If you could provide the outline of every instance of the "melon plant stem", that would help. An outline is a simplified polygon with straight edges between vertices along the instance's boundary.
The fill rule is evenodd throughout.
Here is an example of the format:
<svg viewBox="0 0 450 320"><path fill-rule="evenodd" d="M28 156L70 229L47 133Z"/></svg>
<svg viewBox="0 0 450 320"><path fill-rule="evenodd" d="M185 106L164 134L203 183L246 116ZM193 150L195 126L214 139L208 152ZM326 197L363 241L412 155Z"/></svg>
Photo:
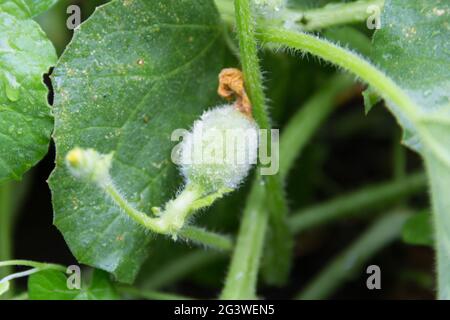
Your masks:
<svg viewBox="0 0 450 320"><path fill-rule="evenodd" d="M198 227L192 226L185 226L180 232L181 237L196 243L202 245L220 250L227 251L231 251L233 247L233 242L230 237L220 234L208 231Z"/></svg>
<svg viewBox="0 0 450 320"><path fill-rule="evenodd" d="M450 188L450 176L449 167L445 165L431 153L425 153L425 162L429 176L431 192L430 192L432 201L434 226L437 276L437 286L438 298L442 300L450 300L450 237L449 233L450 227L450 218L449 213L450 203L450 199L447 192Z"/></svg>
<svg viewBox="0 0 450 320"><path fill-rule="evenodd" d="M160 220L150 217L146 214L136 209L121 195L113 184L109 183L103 187L104 190L127 215L135 221L151 231L165 231L156 223ZM192 226L186 226L179 231L178 235L188 240L191 240L195 243L203 244L209 247L216 248L220 250L230 250L232 246L232 243L229 237L219 234L207 231L203 229Z"/></svg>
<svg viewBox="0 0 450 320"><path fill-rule="evenodd" d="M265 96L263 91L262 78L257 50L257 44L254 33L255 27L251 12L249 0L235 0L235 7L237 24L237 28L241 57L241 61L245 82L245 87L252 104L252 114L261 129L270 129L270 120L266 109Z"/></svg>
<svg viewBox="0 0 450 320"><path fill-rule="evenodd" d="M223 292L221 298L251 299L256 297L256 282L260 264L260 259L265 239L265 233L267 228L269 211L265 206L268 206L271 214L272 238L270 246L278 248L279 261L289 263L291 247L290 238L286 223L287 207L280 179L278 175L263 177L258 174L253 183L247 205L244 211L238 238ZM234 0L235 7L236 23L239 42L242 67L244 75L246 89L252 104L252 110L253 116L261 129L270 130L271 126L269 117L266 108L259 62L257 52L257 45L254 33L254 24L249 0ZM270 141L267 149L271 150Z"/></svg>
<svg viewBox="0 0 450 320"><path fill-rule="evenodd" d="M265 186L262 179L259 177L253 181L252 188L245 207L240 227L236 246L232 258L231 264L226 278L225 285L220 298L228 300L245 299L256 299L256 289L257 279L264 242L264 239L268 223L268 215L265 209Z"/></svg>
<svg viewBox="0 0 450 320"><path fill-rule="evenodd" d="M277 44L312 54L332 63L353 73L368 83L386 100L393 103L399 107L407 120L417 126L419 117L418 110L420 110L405 92L390 78L370 63L357 54L336 45L328 41L306 33L294 32L281 28L260 26L258 36L264 42Z"/></svg>
<svg viewBox="0 0 450 320"><path fill-rule="evenodd" d="M280 267L275 269L278 273L275 280L283 281L289 270L290 257L292 241L286 222L287 206L280 178L277 174L263 177L258 174L253 183L251 194L248 201L258 199L265 204L248 204L244 214L230 268L222 297L229 298L231 293L238 299L250 299L255 297L257 275L260 265L260 258L265 239L265 232L267 228L268 220L266 216L270 214L271 230L271 239L267 246L269 260L268 264L280 263ZM250 0L235 0L234 5L242 68L245 82L245 88L252 104L252 114L261 129L271 130L270 118L267 111L258 56L258 51L254 31L255 26L251 11ZM236 280L237 274L242 269L246 270L240 283ZM245 223L250 221L249 217L256 218L253 222L254 226L249 226ZM269 137L267 154L271 154L271 142ZM257 205L258 215L253 213ZM277 256L270 254L276 252Z"/></svg>

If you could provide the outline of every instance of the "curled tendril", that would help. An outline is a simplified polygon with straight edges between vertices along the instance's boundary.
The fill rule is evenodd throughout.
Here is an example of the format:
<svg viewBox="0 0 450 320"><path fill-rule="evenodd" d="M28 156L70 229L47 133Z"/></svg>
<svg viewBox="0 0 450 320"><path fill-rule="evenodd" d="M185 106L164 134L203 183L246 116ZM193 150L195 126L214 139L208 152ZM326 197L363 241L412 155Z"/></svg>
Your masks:
<svg viewBox="0 0 450 320"><path fill-rule="evenodd" d="M235 104L234 104L237 109L249 117L252 117L252 106L250 101L245 90L243 74L239 69L233 68L225 68L220 72L219 77L219 81L218 94L222 97L228 100L236 99Z"/></svg>

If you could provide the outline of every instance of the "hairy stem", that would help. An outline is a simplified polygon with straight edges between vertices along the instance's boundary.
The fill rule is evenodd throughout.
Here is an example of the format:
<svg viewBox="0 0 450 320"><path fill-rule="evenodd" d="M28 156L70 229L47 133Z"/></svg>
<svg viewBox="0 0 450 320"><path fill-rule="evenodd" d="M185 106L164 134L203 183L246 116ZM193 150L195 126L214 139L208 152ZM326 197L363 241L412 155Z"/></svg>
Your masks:
<svg viewBox="0 0 450 320"><path fill-rule="evenodd" d="M286 280L290 267L292 245L293 241L288 231L287 222L288 207L286 201L282 182L278 173L263 177L264 178L266 196L261 196L262 199L267 198L267 208L263 207L261 209L269 212L270 216L270 231L267 243L266 265L272 267L271 271L265 273L265 275L276 275L276 279L270 279L266 276L266 280L275 284L281 284ZM270 130L271 126L270 119L266 108L265 97L263 90L262 78L257 50L257 43L255 37L255 28L249 0L235 0L236 23L240 48L241 61L245 80L245 85L251 101L253 110L253 115L258 124L261 129ZM267 148L271 155L276 155L276 153L272 152L271 137L267 142ZM260 182L254 181L253 186L257 185ZM274 149L279 146L273 146Z"/></svg>
<svg viewBox="0 0 450 320"><path fill-rule="evenodd" d="M136 209L125 199L121 195L111 182L103 186L105 191L125 213L131 217L135 221L151 231L162 234L178 235L189 240L191 240L195 243L201 243L207 246L217 248L221 250L229 250L231 246L231 241L228 237L218 234L212 233L202 229L191 227L182 228L189 212L184 209L189 208L200 196L199 191L188 188L183 191L177 199L168 203L169 212L163 212L161 217L155 218L150 217L146 214Z"/></svg>
<svg viewBox="0 0 450 320"><path fill-rule="evenodd" d="M396 180L400 180L405 178L406 174L406 148L399 143L401 136L400 131L399 133L395 135L393 143L393 178Z"/></svg>
<svg viewBox="0 0 450 320"><path fill-rule="evenodd" d="M189 213L191 205L200 197L200 193L197 189L185 188L176 199L168 202L165 212L161 212L161 217L155 218L150 217L144 213L136 209L125 199L122 196L113 184L110 182L101 186L110 197L118 204L121 209L135 221L150 230L157 233L175 235L183 227L185 220Z"/></svg>
<svg viewBox="0 0 450 320"><path fill-rule="evenodd" d="M256 299L256 290L257 278L264 242L264 236L267 228L268 220L268 215L265 209L265 188L262 178L257 178L254 182L244 210L236 245L234 250L230 267L226 279L224 288L220 297L222 299Z"/></svg>
<svg viewBox="0 0 450 320"><path fill-rule="evenodd" d="M192 185L187 185L182 191L181 193L177 195L175 199L169 201L165 206L164 211L160 215L155 224L158 225L164 233L171 233L175 232L178 233L178 230L181 230L185 224L186 220L192 211L192 207L195 201L201 198L203 192L199 188Z"/></svg>
<svg viewBox="0 0 450 320"><path fill-rule="evenodd" d="M230 296L234 288L238 293L233 295L245 298L245 294L251 294L246 298L254 298L256 283L252 277L258 273L260 264L260 252L255 252L255 255L247 256L235 253L248 251L248 248L241 247L250 245L262 249L264 243L268 220L266 216L270 214L271 222L271 240L268 246L268 252L278 252L278 259L272 263L287 262L282 264L286 266L281 274L284 279L289 270L290 255L292 242L288 230L286 222L287 206L280 179L278 175L267 176L264 182L265 186L261 187L260 184L263 180L259 175L253 183L253 187L261 190L252 189L251 194L258 194L259 198L267 204L268 209L263 206L259 206L260 215L256 216L257 221L252 222L258 227L250 228L241 226L234 254L232 259L230 271L225 284L224 294ZM257 51L257 45L254 33L254 23L249 0L235 0L236 25L240 49L241 62L244 76L246 89L252 104L252 114L261 129L271 129L270 119L266 107L259 62ZM238 269L237 264L252 268L242 276L249 279L243 279L244 286L254 286L244 288L240 287L232 288L235 284L231 270ZM244 210L243 222L248 220L247 215L253 215L252 210ZM245 236L240 233L248 231L254 232ZM270 137L267 146L270 153L271 147ZM254 240L248 241L248 237ZM269 253L268 257L274 257ZM257 259L253 259L256 255Z"/></svg>
<svg viewBox="0 0 450 320"><path fill-rule="evenodd" d="M435 239L436 263L437 273L437 288L438 298L442 300L450 300L450 238L449 234L450 226L449 207L450 209L450 198L446 195L450 187L450 176L449 167L445 165L431 153L425 153L425 162L430 179L430 184L432 199L433 215Z"/></svg>
<svg viewBox="0 0 450 320"><path fill-rule="evenodd" d="M384 247L399 237L404 223L409 216L408 212L397 212L395 213L390 213L382 217L377 221L366 231L347 249L342 253L335 257L331 263L313 279L311 283L307 285L304 291L297 296L298 299L316 300L326 298L332 294L339 285L354 275L361 271L366 262Z"/></svg>
<svg viewBox="0 0 450 320"><path fill-rule="evenodd" d="M266 109L265 96L263 90L262 76L260 70L260 66L257 51L257 45L254 33L255 31L255 26L251 12L249 0L235 0L236 21L241 57L241 62L245 80L245 87L252 103L252 114L261 129L270 129L270 120Z"/></svg>
<svg viewBox="0 0 450 320"><path fill-rule="evenodd" d="M214 233L205 230L201 228L191 226L187 226L180 231L180 235L181 237L197 243L203 245L217 249L225 251L231 251L233 247L233 242L231 238L227 236Z"/></svg>
<svg viewBox="0 0 450 320"><path fill-rule="evenodd" d="M425 191L427 182L425 173L418 173L406 177L400 181L387 182L373 186L366 187L353 193L347 194L310 208L302 209L292 214L289 220L289 225L294 233L298 233L316 226L325 224L350 215L358 213L362 214L370 210L381 207L410 195L419 191Z"/></svg>
<svg viewBox="0 0 450 320"><path fill-rule="evenodd" d="M282 28L265 27L261 26L259 29L259 37L262 41L270 43L275 43L310 53L345 69L353 73L368 83L386 100L393 103L401 110L404 117L414 124L418 124L418 115L417 111L419 109L406 93L390 78L370 63L357 54L336 45L328 41L321 39L309 34L293 32Z"/></svg>

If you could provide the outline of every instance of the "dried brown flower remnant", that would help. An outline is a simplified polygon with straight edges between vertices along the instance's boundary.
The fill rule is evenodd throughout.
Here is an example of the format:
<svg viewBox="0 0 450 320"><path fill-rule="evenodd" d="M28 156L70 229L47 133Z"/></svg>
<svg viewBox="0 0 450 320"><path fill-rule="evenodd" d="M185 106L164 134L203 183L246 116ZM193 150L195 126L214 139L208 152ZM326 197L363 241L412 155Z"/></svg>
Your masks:
<svg viewBox="0 0 450 320"><path fill-rule="evenodd" d="M252 107L249 99L246 93L244 85L244 81L242 72L238 69L234 68L225 68L220 72L219 77L219 81L218 94L222 97L228 100L235 98L235 107L240 111L250 117L252 117Z"/></svg>

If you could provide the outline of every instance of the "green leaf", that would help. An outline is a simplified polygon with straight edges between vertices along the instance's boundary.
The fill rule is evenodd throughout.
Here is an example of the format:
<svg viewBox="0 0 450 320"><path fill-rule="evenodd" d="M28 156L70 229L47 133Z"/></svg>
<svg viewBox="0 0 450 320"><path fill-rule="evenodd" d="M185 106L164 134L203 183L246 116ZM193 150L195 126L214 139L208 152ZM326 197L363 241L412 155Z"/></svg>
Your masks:
<svg viewBox="0 0 450 320"><path fill-rule="evenodd" d="M59 1L57 0L38 0L40 1L32 0L15 0L18 2L25 2L28 8L31 15L32 16L36 16L48 10Z"/></svg>
<svg viewBox="0 0 450 320"><path fill-rule="evenodd" d="M55 129L54 136L57 151L56 168L50 180L55 214L55 224L63 234L67 243L78 261L113 273L122 282L132 282L147 255L152 236L124 214L96 187L74 179L64 166L64 157L69 150L76 146L95 149L103 153L114 152L112 177L125 198L139 210L149 213L152 206L161 206L175 194L181 183L177 169L170 159L171 151L176 142L171 142L171 132L178 128L189 129L193 122L206 109L217 103L217 76L221 69L225 53L219 16L212 1L172 1L116 0L98 9L75 33L74 38L55 69L53 81L55 89Z"/></svg>
<svg viewBox="0 0 450 320"><path fill-rule="evenodd" d="M82 295L78 296L79 300L82 297L91 300L114 300L120 298L114 287L110 279L110 275L108 273L101 270L95 269L93 273L90 285L88 289Z"/></svg>
<svg viewBox="0 0 450 320"><path fill-rule="evenodd" d="M37 23L30 19L24 19L3 11L7 3L0 3L0 46L0 182L12 179L20 179L22 175L43 157L47 151L52 125L51 111L47 103L47 95L48 91L43 81L43 76L56 61L57 57L54 48Z"/></svg>
<svg viewBox="0 0 450 320"><path fill-rule="evenodd" d="M69 289L67 286L67 280L66 276L63 272L52 270L46 270L31 275L28 279L28 289L29 299L34 300L72 300L76 298L79 293L79 290L73 289Z"/></svg>
<svg viewBox="0 0 450 320"><path fill-rule="evenodd" d="M450 275L447 268L450 263L450 216L448 210L450 203L448 192L450 188L450 79L448 71L450 67L450 29L449 25L450 5L449 1L431 0L419 0L415 1L401 0L387 0L381 18L382 26L381 30L377 31L374 38L374 60L391 77L397 82L416 103L416 108L406 113L401 111L397 106L390 104L391 109L397 115L405 130L404 140L411 147L419 151L424 156L430 179L437 242L438 288L440 299L450 299Z"/></svg>
<svg viewBox="0 0 450 320"><path fill-rule="evenodd" d="M419 114L419 120L429 133L430 139L443 146L445 139L440 139L437 132L448 126L447 120L450 120L450 79L448 73L450 65L450 44L448 40L450 33L448 24L450 12L450 3L437 0L420 0L416 1L400 0L391 0L386 2L381 18L382 28L376 32L374 37L373 60L413 98L420 110L416 110ZM408 131L406 143L411 147L421 151L424 137L418 137L413 127L418 125L405 122L405 116L393 105L392 110L397 114Z"/></svg>
<svg viewBox="0 0 450 320"><path fill-rule="evenodd" d="M409 244L415 245L419 245L432 246L434 242L433 231L431 220L431 216L430 212L423 212L414 215L409 218L406 222L403 228L402 235L403 241Z"/></svg>
<svg viewBox="0 0 450 320"><path fill-rule="evenodd" d="M86 287L82 284L80 289L69 289L67 283L67 277L63 272L52 270L46 270L34 274L29 277L28 284L28 292L30 300L111 300L118 299L118 295L113 286L109 278L109 274L100 270L94 270L92 276L90 286Z"/></svg>
<svg viewBox="0 0 450 320"><path fill-rule="evenodd" d="M11 14L17 17L24 18L31 18L36 16L46 11L52 7L52 6L58 2L58 0L0 0L0 7L3 11Z"/></svg>

